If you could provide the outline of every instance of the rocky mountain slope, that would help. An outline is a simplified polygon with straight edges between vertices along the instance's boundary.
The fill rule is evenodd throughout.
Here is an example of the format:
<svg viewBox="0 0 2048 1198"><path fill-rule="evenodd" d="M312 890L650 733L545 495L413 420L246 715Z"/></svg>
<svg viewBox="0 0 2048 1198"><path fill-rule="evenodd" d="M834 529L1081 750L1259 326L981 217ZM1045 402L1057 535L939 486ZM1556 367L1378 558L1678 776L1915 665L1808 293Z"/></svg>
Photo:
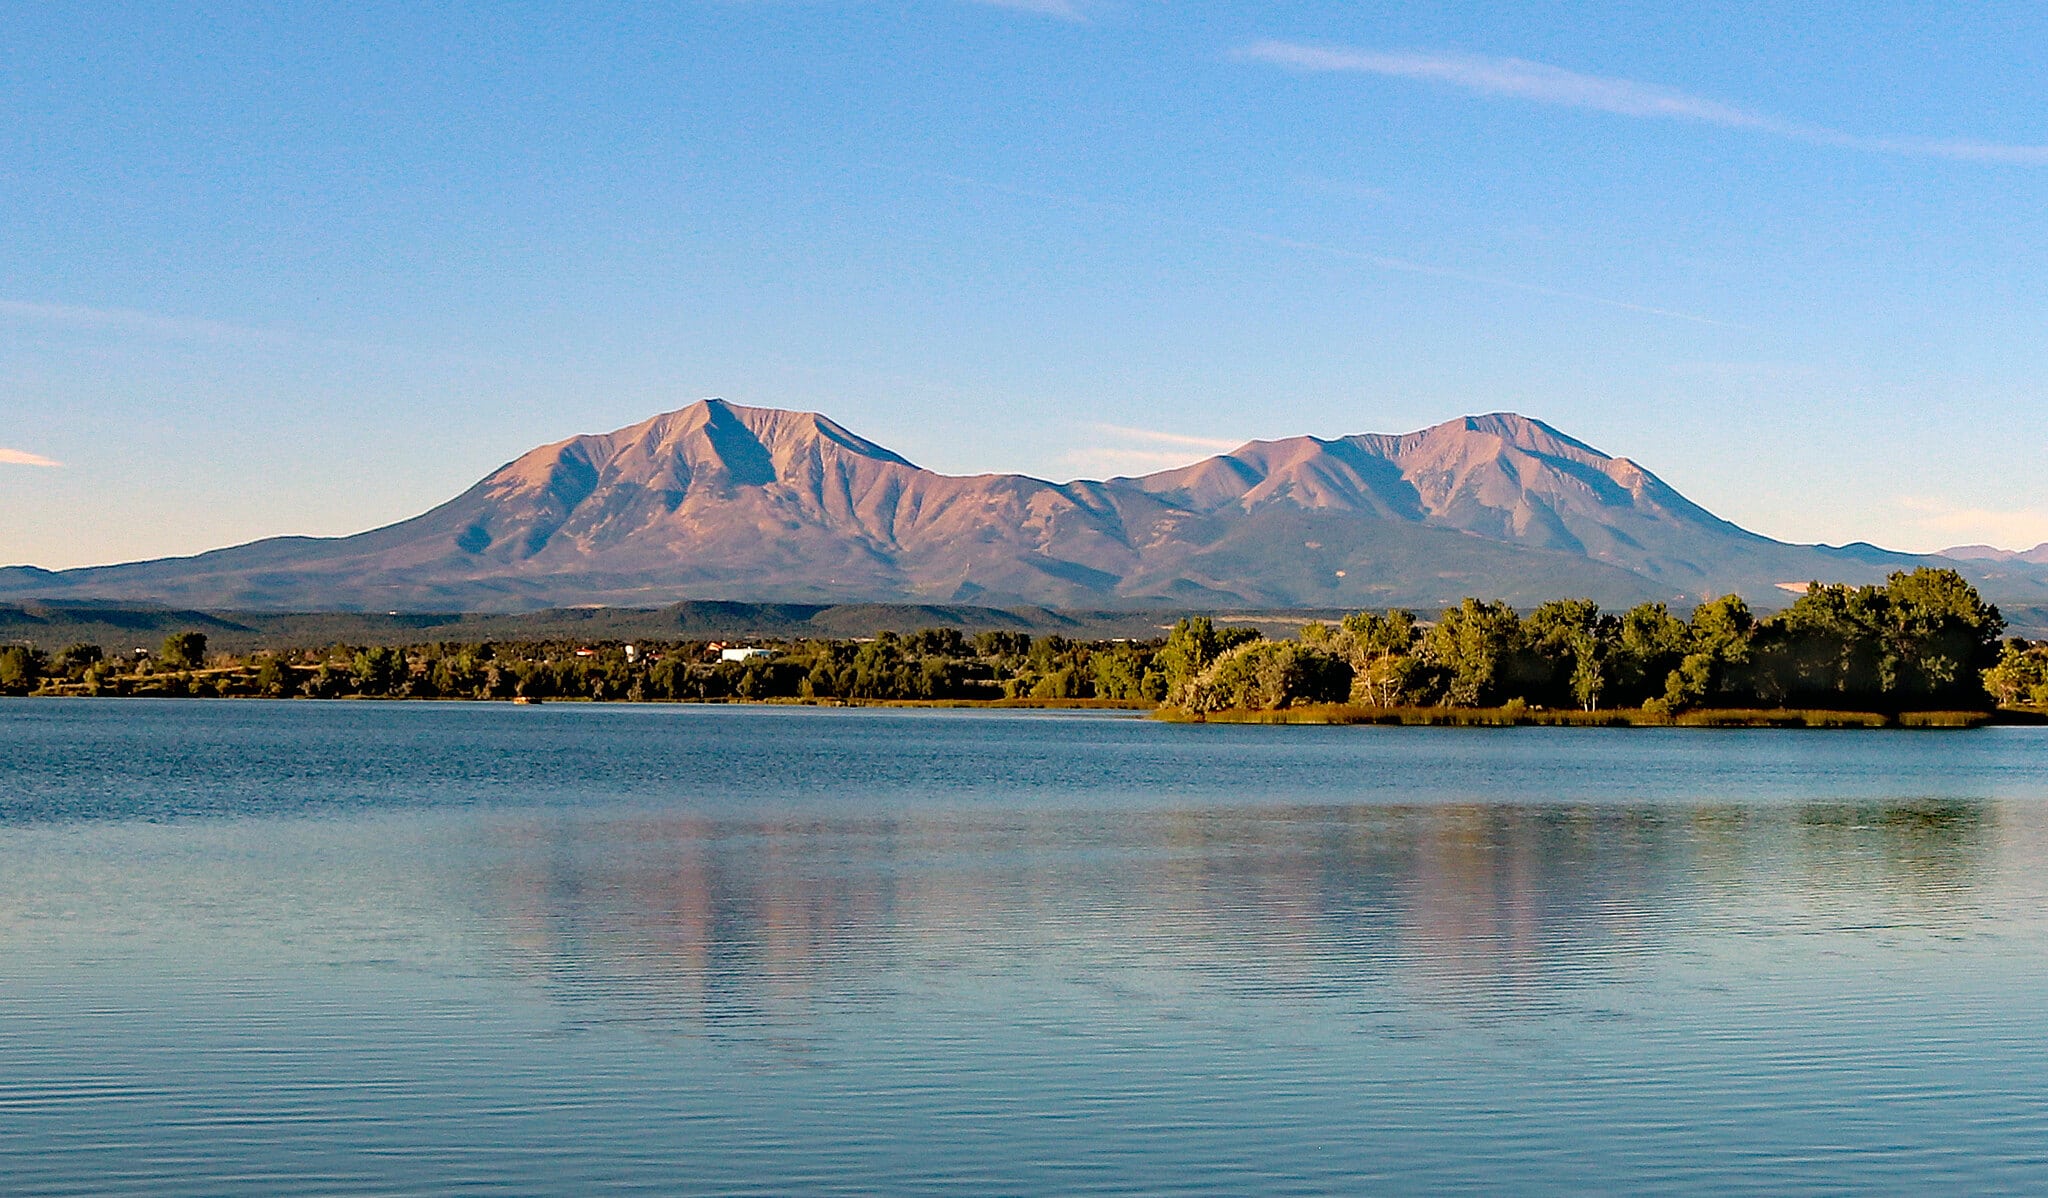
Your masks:
<svg viewBox="0 0 2048 1198"><path fill-rule="evenodd" d="M1609 457L1534 420L1507 413L1459 419L1415 433L1260 441L1183 468L1140 477L1057 484L1019 475L947 476L924 470L822 416L706 401L607 434L576 437L526 453L443 505L405 522L344 538L275 538L189 557L66 571L0 569L0 595L141 600L207 608L508 611L585 603L653 607L685 599L803 602L891 601L1096 607L1313 608L1447 604L1468 593L1523 602L1581 594L1614 606L1659 598L1681 605L1732 590L1770 607L1807 579L1865 581L1930 560L1859 545L1836 548L1782 544L1716 518L1628 459ZM1961 561L1995 598L2048 600L2048 571L2018 561Z"/></svg>

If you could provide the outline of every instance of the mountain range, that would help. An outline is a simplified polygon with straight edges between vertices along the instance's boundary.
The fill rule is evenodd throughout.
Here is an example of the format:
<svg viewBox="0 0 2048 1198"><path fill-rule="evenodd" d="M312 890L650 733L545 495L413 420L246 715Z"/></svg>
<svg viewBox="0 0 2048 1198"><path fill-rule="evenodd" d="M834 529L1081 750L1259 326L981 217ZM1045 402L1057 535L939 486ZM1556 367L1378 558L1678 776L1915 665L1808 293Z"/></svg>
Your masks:
<svg viewBox="0 0 2048 1198"><path fill-rule="evenodd" d="M2007 550L1979 544L1954 547L1941 551L1941 556L1964 561L2015 562L2039 565L2048 565L2048 541L2027 550Z"/></svg>
<svg viewBox="0 0 2048 1198"><path fill-rule="evenodd" d="M1318 609L1397 605L1430 608L1473 594L1525 604L1562 596L1588 596L1612 607L1659 599L1681 606L1728 592L1777 608L1809 580L1865 582L1925 563L1957 567L1994 599L2027 604L2048 600L2048 554L1915 556L1861 544L1839 547L1779 543L1714 516L1632 461L1607 455L1536 420L1509 413L1465 417L1413 433L1256 441L1188 466L1143 476L1055 483L1015 474L952 476L929 471L815 413L745 407L711 399L605 434L574 437L521 455L446 503L409 520L343 538L277 537L191 556L68 570L0 568L0 596L145 601L216 610L515 611L580 605L657 606L683 600L961 603L1085 608Z"/></svg>

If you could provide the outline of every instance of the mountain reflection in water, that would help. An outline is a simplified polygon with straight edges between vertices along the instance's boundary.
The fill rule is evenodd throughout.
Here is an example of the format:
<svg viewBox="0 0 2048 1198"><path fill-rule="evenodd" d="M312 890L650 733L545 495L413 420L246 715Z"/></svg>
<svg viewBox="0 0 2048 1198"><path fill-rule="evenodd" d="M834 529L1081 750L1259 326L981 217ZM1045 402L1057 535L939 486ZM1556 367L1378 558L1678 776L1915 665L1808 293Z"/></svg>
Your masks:
<svg viewBox="0 0 2048 1198"><path fill-rule="evenodd" d="M2024 728L1950 734L1179 727L1134 720L982 714L541 706L0 701L0 1191L235 1195L508 1193L1128 1193L2048 1191L2048 840L2048 735Z"/></svg>
<svg viewBox="0 0 2048 1198"><path fill-rule="evenodd" d="M1994 811L1980 802L1932 801L1884 804L1633 808L1473 804L1098 813L1072 811L861 819L730 820L639 813L608 819L542 817L499 828L490 867L475 880L483 921L502 930L501 965L540 982L558 1000L603 1008L602 1018L716 1027L782 1021L816 1003L878 998L891 978L971 966L990 973L1049 970L1078 981L1119 972L1255 998L1330 997L1394 987L1414 998L1440 992L1472 1014L1560 1004L1643 969L1645 957L1704 933L1722 937L1843 928L1941 935L1977 920L1997 832Z"/></svg>

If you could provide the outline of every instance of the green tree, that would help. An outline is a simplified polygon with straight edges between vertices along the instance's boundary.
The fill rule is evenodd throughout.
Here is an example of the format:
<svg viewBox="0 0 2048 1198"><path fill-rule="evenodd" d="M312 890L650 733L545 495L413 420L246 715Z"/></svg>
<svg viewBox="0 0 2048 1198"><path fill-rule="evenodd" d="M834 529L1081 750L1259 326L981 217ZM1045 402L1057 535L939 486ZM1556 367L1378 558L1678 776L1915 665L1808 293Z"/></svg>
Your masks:
<svg viewBox="0 0 2048 1198"><path fill-rule="evenodd" d="M1055 634L1038 639L1033 645L1028 656L1031 668L1038 672L1049 673L1073 663L1077 646L1075 642L1066 637Z"/></svg>
<svg viewBox="0 0 2048 1198"><path fill-rule="evenodd" d="M1702 604L1694 611L1686 639L1688 651L1667 677L1664 700L1673 710L1706 703L1752 701L1754 693L1746 671L1751 661L1750 642L1757 624L1745 601L1732 594Z"/></svg>
<svg viewBox="0 0 2048 1198"><path fill-rule="evenodd" d="M1184 708L1197 712L1229 710L1276 710L1303 703L1341 702L1350 694L1352 670L1347 662L1330 653L1292 641L1255 641L1226 650L1185 689Z"/></svg>
<svg viewBox="0 0 2048 1198"><path fill-rule="evenodd" d="M1095 695L1101 698L1119 700L1136 700L1141 698L1142 674L1143 662L1128 649L1094 654L1090 661Z"/></svg>
<svg viewBox="0 0 2048 1198"><path fill-rule="evenodd" d="M1886 587L1886 657L1894 689L1904 700L1972 704L1982 701L1981 673L2000 659L1999 640L2006 624L1996 608L1983 602L1977 590L1954 570L1925 567L1889 575Z"/></svg>
<svg viewBox="0 0 2048 1198"><path fill-rule="evenodd" d="M174 669L196 669L204 666L208 641L206 634L194 631L169 634L162 642L160 656L164 663Z"/></svg>
<svg viewBox="0 0 2048 1198"><path fill-rule="evenodd" d="M392 693L405 674L406 664L404 656L398 651L390 647L378 646L362 650L354 654L350 670L356 692L367 695L386 695Z"/></svg>
<svg viewBox="0 0 2048 1198"><path fill-rule="evenodd" d="M1564 695L1585 710L1595 710L1608 688L1609 659L1618 639L1618 620L1602 615L1597 604L1589 599L1550 601L1539 606L1524 625L1530 647L1542 664L1539 670L1552 693Z"/></svg>
<svg viewBox="0 0 2048 1198"><path fill-rule="evenodd" d="M1345 616L1339 627L1350 635L1359 652L1369 657L1406 654L1412 651L1418 638L1417 623L1413 613L1405 610L1390 609L1381 613L1362 611Z"/></svg>
<svg viewBox="0 0 2048 1198"><path fill-rule="evenodd" d="M1220 652L1264 639L1262 633L1255 627L1241 625L1234 627L1224 627L1216 630L1216 642Z"/></svg>
<svg viewBox="0 0 2048 1198"><path fill-rule="evenodd" d="M1061 666L1039 677L1032 687L1029 697L1043 699L1065 699L1085 697L1084 692L1087 683L1081 671L1071 666Z"/></svg>
<svg viewBox="0 0 2048 1198"><path fill-rule="evenodd" d="M906 697L911 689L911 670L903 652L900 639L891 634L883 633L870 642L860 645L854 654L844 678L842 694L846 697L865 699L888 699Z"/></svg>
<svg viewBox="0 0 2048 1198"><path fill-rule="evenodd" d="M1470 707L1494 704L1509 696L1501 693L1515 655L1525 647L1525 635L1516 611L1505 602L1492 603L1468 597L1458 607L1446 609L1423 637L1417 654L1423 663L1440 671L1443 677L1442 701L1449 706Z"/></svg>
<svg viewBox="0 0 2048 1198"><path fill-rule="evenodd" d="M1888 689L1881 632L1885 621L1883 588L1814 582L1784 611L1767 621L1759 635L1761 688L1768 699L1812 705L1830 705L1846 700L1874 701Z"/></svg>
<svg viewBox="0 0 2048 1198"><path fill-rule="evenodd" d="M973 647L976 654L984 658L1023 657L1031 651L1032 639L1028 634L998 630L980 632L973 638Z"/></svg>
<svg viewBox="0 0 2048 1198"><path fill-rule="evenodd" d="M1943 569L1925 568L1891 574L1884 586L1813 583L1790 608L1765 623L1758 633L1758 690L1781 701L1897 708L1914 704L1960 705L1983 704L1982 670L1996 666L2003 619L1957 572Z"/></svg>
<svg viewBox="0 0 2048 1198"><path fill-rule="evenodd" d="M1615 705L1634 705L1663 694L1670 672L1679 666L1690 645L1690 631L1686 623L1672 615L1665 604L1653 602L1636 605L1621 616L1609 662L1610 702Z"/></svg>
<svg viewBox="0 0 2048 1198"><path fill-rule="evenodd" d="M68 646L58 655L57 666L66 676L78 677L105 658L101 646L93 643L80 642Z"/></svg>
<svg viewBox="0 0 2048 1198"><path fill-rule="evenodd" d="M1317 636L1303 639L1342 657L1352 669L1353 679L1350 701L1377 706L1394 706L1402 701L1417 669L1412 655L1419 635L1414 614L1403 610L1389 610L1383 613L1360 611L1346 616L1334 631L1316 624Z"/></svg>
<svg viewBox="0 0 2048 1198"><path fill-rule="evenodd" d="M2048 706L2048 643L2035 644L2017 638L2004 644L1997 664L1983 671L1982 680L1985 689L1998 704L2005 706Z"/></svg>
<svg viewBox="0 0 2048 1198"><path fill-rule="evenodd" d="M956 628L926 628L915 633L906 641L906 651L912 656L967 657L972 649L963 634Z"/></svg>
<svg viewBox="0 0 2048 1198"><path fill-rule="evenodd" d="M45 663L43 656L32 645L16 645L0 646L0 694L19 695L34 690L43 675Z"/></svg>
<svg viewBox="0 0 2048 1198"><path fill-rule="evenodd" d="M259 693L267 697L288 697L295 693L295 681L286 655L280 652L266 655L259 661L253 680L255 686Z"/></svg>
<svg viewBox="0 0 2048 1198"><path fill-rule="evenodd" d="M1197 616L1182 619L1175 624L1154 660L1164 680L1166 692L1171 701L1179 703L1184 691L1214 661L1220 650L1215 628L1210 618Z"/></svg>

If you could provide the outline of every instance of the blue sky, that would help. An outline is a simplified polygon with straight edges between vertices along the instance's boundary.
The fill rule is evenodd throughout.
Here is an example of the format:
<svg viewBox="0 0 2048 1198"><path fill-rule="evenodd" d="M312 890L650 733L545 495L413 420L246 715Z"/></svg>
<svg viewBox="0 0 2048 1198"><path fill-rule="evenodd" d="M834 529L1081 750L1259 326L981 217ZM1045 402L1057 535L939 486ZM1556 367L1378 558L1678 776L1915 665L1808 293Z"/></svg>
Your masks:
<svg viewBox="0 0 2048 1198"><path fill-rule="evenodd" d="M2048 72L2048 10L2038 5L1260 5L1111 0L859 4L758 1L693 5L9 6L0 70L0 560L59 567L202 549L276 533L347 533L418 513L535 443L616 427L703 397L818 410L934 469L1070 477L1159 469L1253 437L1408 430L1470 412L1516 409L1641 463L1721 515L1777 537L1927 549L1978 540L2023 548L2048 536Z"/></svg>

